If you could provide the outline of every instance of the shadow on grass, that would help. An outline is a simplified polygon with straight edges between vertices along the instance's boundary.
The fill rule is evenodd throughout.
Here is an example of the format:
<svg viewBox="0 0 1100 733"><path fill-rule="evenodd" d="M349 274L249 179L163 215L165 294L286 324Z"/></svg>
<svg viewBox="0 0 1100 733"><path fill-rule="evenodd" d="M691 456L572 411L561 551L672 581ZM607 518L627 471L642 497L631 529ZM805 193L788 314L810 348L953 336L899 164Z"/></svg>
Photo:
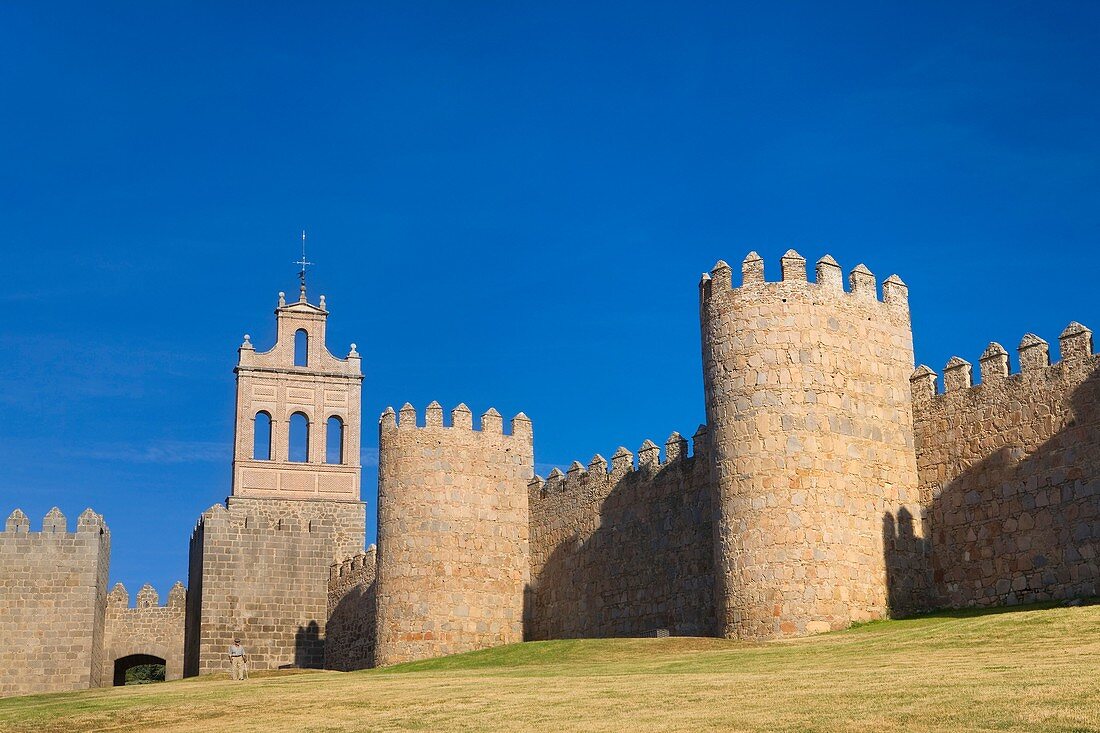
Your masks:
<svg viewBox="0 0 1100 733"><path fill-rule="evenodd" d="M448 656L405 663L367 671L371 673L396 674L439 671L499 669L562 665L591 662L601 664L650 659L656 656L746 648L756 645L740 641L708 637L672 637L659 639L632 637L616 637L603 639L571 639L524 642Z"/></svg>
<svg viewBox="0 0 1100 733"><path fill-rule="evenodd" d="M1089 597L1065 601L1047 601L1029 604L1020 604L1011 606L975 607L956 609L938 609L920 613L908 614L899 618L883 619L864 622L855 622L846 629L834 633L843 633L855 630L877 628L889 625L908 624L917 624L930 621L954 619L966 619L1056 609L1100 605L1100 597Z"/></svg>

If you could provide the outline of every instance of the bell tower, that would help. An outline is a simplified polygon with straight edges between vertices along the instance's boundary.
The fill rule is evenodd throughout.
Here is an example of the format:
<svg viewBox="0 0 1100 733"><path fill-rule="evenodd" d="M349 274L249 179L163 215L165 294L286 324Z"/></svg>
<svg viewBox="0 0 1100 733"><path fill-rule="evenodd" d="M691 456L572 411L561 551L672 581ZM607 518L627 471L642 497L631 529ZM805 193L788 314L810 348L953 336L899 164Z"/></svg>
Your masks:
<svg viewBox="0 0 1100 733"><path fill-rule="evenodd" d="M360 494L361 360L354 343L344 359L332 355L325 344L327 312L323 294L316 305L308 301L303 283L298 301L287 304L284 292L278 295L276 344L266 352L257 352L247 334L238 351L235 443L233 467L232 497L358 501Z"/></svg>
<svg viewBox="0 0 1100 733"><path fill-rule="evenodd" d="M223 671L226 646L236 637L245 641L253 670L273 669L288 665L309 668L324 667L324 644L328 614L328 577L331 564L362 552L365 536L365 506L360 500L360 430L361 360L353 345L344 359L332 355L325 344L327 312L324 295L314 304L307 298L303 265L298 301L288 303L283 292L278 296L276 341L268 351L258 352L247 335L238 350L235 438L231 494L224 503L209 508L200 518L191 539L185 638L185 676Z"/></svg>

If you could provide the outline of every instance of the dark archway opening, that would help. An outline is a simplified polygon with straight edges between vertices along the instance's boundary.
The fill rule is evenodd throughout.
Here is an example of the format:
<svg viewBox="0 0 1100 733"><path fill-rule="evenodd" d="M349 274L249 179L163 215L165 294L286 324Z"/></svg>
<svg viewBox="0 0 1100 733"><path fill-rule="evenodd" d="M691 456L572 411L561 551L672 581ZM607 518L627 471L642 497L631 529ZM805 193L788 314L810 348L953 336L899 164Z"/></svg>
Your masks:
<svg viewBox="0 0 1100 733"><path fill-rule="evenodd" d="M164 681L166 672L166 660L152 655L142 654L134 654L117 659L114 664L114 676L113 685L118 686L137 684L144 684Z"/></svg>

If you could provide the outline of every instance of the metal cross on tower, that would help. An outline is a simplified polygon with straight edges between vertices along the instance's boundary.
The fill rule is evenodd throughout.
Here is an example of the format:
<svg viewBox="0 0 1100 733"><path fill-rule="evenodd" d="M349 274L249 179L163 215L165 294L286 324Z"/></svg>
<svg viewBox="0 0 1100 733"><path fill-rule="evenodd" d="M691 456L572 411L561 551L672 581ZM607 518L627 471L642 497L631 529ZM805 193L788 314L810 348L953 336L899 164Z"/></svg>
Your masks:
<svg viewBox="0 0 1100 733"><path fill-rule="evenodd" d="M300 266L300 270L298 274L300 281L300 288L303 294L305 293L306 285L306 270L308 265L314 264L306 259L306 233L304 229L302 232L302 255L300 260L293 263Z"/></svg>

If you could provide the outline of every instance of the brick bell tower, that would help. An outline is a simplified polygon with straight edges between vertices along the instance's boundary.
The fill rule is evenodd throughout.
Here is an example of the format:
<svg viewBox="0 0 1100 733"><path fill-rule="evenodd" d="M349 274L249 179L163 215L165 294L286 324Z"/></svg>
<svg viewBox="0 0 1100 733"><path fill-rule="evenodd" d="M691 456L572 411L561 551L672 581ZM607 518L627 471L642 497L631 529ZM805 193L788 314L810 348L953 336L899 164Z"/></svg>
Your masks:
<svg viewBox="0 0 1100 733"><path fill-rule="evenodd" d="M336 357L327 350L325 332L328 314L323 294L317 306L308 302L303 283L298 301L288 304L283 293L278 295L276 344L266 352L256 352L248 335L239 349L237 373L236 420L232 496L281 499L325 499L359 501L360 491L360 426L361 360L354 343L345 359Z"/></svg>
<svg viewBox="0 0 1100 733"><path fill-rule="evenodd" d="M232 490L225 503L213 506L202 515L191 538L185 653L185 676L225 671L225 648L239 635L250 655L252 668L259 670L288 666L319 668L323 666L329 565L362 551L365 537L365 505L360 501L361 361L354 344L345 358L336 357L326 348L326 303L323 294L315 305L307 299L304 266L298 300L290 303L279 293L276 343L267 351L257 351L247 334L238 350L235 435Z"/></svg>

